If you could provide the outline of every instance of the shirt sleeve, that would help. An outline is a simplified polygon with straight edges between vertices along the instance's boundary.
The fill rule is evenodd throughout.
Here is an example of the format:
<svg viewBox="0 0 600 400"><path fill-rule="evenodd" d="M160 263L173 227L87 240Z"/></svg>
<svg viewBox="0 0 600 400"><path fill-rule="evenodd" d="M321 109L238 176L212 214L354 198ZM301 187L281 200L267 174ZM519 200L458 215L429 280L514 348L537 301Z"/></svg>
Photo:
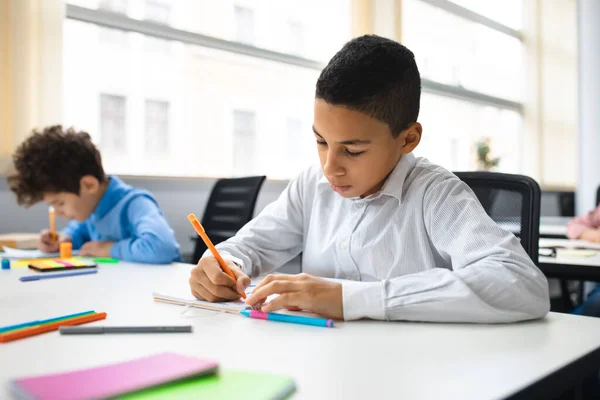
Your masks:
<svg viewBox="0 0 600 400"><path fill-rule="evenodd" d="M256 276L272 272L301 253L303 248L303 225L302 188L305 184L302 174L297 179L292 180L277 200L267 206L259 215L244 226L235 236L216 246L222 256L236 262L248 276ZM211 255L208 250L203 256Z"/></svg>
<svg viewBox="0 0 600 400"><path fill-rule="evenodd" d="M441 267L377 282L343 282L344 319L350 320L367 317L377 319L444 322L499 323L541 318L549 312L548 284L545 277L528 256L514 235L502 229L491 220L466 184L456 179L448 179L431 184L424 195L424 216L431 243L422 243L434 247L441 258L451 260L452 269Z"/></svg>
<svg viewBox="0 0 600 400"><path fill-rule="evenodd" d="M156 203L150 198L143 196L139 196L130 201L126 209L127 223L131 236L115 243L111 249L111 257L126 261L157 264L166 264L180 259L179 247L173 231Z"/></svg>
<svg viewBox="0 0 600 400"><path fill-rule="evenodd" d="M599 207L589 212L587 215L577 217L568 222L567 229L567 237L571 239L578 239L582 235L585 230L590 229L598 229L600 226L600 207Z"/></svg>
<svg viewBox="0 0 600 400"><path fill-rule="evenodd" d="M88 230L86 222L80 222L73 220L62 230L61 234L67 235L71 237L72 247L75 250L81 248L83 244L91 240Z"/></svg>

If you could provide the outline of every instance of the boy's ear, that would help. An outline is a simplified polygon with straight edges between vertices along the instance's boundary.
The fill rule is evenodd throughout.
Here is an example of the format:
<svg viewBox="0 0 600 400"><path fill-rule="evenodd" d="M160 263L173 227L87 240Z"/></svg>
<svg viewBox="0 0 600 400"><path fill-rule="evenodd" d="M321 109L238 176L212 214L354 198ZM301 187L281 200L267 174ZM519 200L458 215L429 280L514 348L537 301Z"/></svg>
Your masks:
<svg viewBox="0 0 600 400"><path fill-rule="evenodd" d="M413 151L417 146L420 142L422 134L422 125L416 121L403 131L402 131L398 139L400 139L402 143L401 154L407 154Z"/></svg>
<svg viewBox="0 0 600 400"><path fill-rule="evenodd" d="M81 178L80 183L80 195L83 194L91 194L96 193L99 189L100 184L97 178L91 175L86 175Z"/></svg>

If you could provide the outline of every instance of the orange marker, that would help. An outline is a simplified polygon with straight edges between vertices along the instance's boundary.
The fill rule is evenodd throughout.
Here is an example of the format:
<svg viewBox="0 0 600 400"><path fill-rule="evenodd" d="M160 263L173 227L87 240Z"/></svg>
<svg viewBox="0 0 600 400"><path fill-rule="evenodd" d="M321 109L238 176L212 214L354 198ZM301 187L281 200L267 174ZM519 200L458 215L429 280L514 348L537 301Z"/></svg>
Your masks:
<svg viewBox="0 0 600 400"><path fill-rule="evenodd" d="M53 331L58 330L60 326L65 326L78 325L98 320L105 319L107 315L105 312L102 312L60 321L43 325L20 329L0 334L0 342L6 342L29 337Z"/></svg>
<svg viewBox="0 0 600 400"><path fill-rule="evenodd" d="M237 279L226 263L221 256L206 233L204 229L196 217L193 213L188 215L188 219L191 223L208 248L219 264L222 270L228 275L237 283ZM246 300L246 294L242 292L240 295Z"/></svg>
<svg viewBox="0 0 600 400"><path fill-rule="evenodd" d="M52 240L56 242L57 238L55 227L55 211L53 207L49 207L49 217L50 231L50 235Z"/></svg>

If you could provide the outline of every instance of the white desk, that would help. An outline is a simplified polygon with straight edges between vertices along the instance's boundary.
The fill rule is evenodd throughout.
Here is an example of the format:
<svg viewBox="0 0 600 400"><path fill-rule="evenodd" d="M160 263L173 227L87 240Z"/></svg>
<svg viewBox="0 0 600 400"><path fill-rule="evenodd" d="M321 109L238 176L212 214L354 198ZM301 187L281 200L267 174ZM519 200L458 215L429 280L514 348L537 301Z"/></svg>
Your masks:
<svg viewBox="0 0 600 400"><path fill-rule="evenodd" d="M333 329L247 319L239 316L194 309L181 316L182 307L153 302L151 294L154 290L186 293L190 265L146 266L120 263L100 266L99 274L22 283L17 280L18 275L29 273L24 267L0 272L0 325L67 314L91 309L108 312L108 319L95 324L150 324L189 323L194 326L194 334L62 336L55 332L0 345L0 399L10 398L5 384L10 378L69 370L125 360L163 351L174 351L218 361L221 367L273 372L293 376L298 386L297 399L389 399L462 399L549 398L548 394L575 384L574 379L590 373L600 365L600 319L550 313L547 319L518 324L494 325L399 323L368 321L341 323ZM580 359L587 355L592 365Z"/></svg>
<svg viewBox="0 0 600 400"><path fill-rule="evenodd" d="M541 238L539 242L539 247L558 247L557 253L556 257L539 256L538 260L541 270L548 276L559 278L575 280L583 280L600 281L600 244L596 244L580 240L558 239L547 239ZM571 256L562 254L564 250L559 249L563 247L567 250L579 248L588 249L597 253L592 256Z"/></svg>

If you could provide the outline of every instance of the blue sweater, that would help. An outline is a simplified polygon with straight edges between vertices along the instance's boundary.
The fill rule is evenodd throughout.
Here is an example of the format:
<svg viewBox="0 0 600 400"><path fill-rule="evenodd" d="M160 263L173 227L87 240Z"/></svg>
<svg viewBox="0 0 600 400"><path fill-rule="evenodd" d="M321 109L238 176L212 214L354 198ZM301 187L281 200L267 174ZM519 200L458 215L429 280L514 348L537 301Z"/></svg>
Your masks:
<svg viewBox="0 0 600 400"><path fill-rule="evenodd" d="M152 194L144 190L136 189L125 183L115 176L109 176L110 180L108 187L101 200L92 214L84 222L71 221L62 232L72 238L73 249L78 249L85 243L89 241L111 241L115 242L111 249L111 257L126 261L159 264L181 261L180 250L173 231L170 227Z"/></svg>

